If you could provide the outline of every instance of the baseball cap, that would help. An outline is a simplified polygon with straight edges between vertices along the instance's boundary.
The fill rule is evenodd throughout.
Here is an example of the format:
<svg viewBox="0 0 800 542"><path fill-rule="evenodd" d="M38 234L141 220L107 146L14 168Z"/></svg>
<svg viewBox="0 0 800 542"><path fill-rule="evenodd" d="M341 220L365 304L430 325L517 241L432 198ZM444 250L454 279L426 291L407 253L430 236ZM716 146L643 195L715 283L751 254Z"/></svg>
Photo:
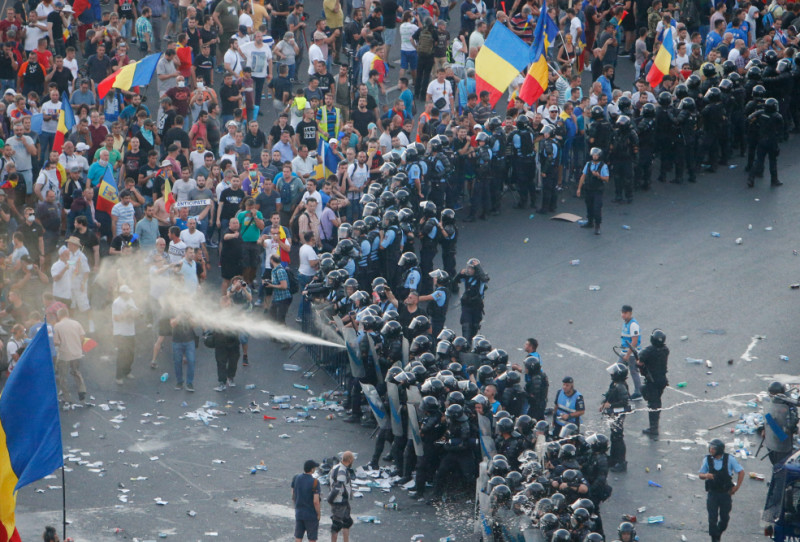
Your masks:
<svg viewBox="0 0 800 542"><path fill-rule="evenodd" d="M339 143L338 139L334 138L333 138L328 141L329 145L338 145Z"/></svg>
<svg viewBox="0 0 800 542"><path fill-rule="evenodd" d="M306 473L310 472L313 468L319 467L319 463L311 459L305 461L304 466L303 468L305 473Z"/></svg>
<svg viewBox="0 0 800 542"><path fill-rule="evenodd" d="M160 163L161 167L171 167L172 163L168 160L170 159L165 159Z"/></svg>
<svg viewBox="0 0 800 542"><path fill-rule="evenodd" d="M558 106L556 105L551 105L549 108L549 112L558 112L559 110Z"/></svg>
<svg viewBox="0 0 800 542"><path fill-rule="evenodd" d="M574 383L574 381L573 377L569 376L565 376L562 380L562 383Z"/></svg>
<svg viewBox="0 0 800 542"><path fill-rule="evenodd" d="M12 88L11 90L10 88L5 91L4 95L12 95L12 96L16 95L16 93Z"/></svg>
<svg viewBox="0 0 800 542"><path fill-rule="evenodd" d="M236 126L237 124L238 123L234 120L229 120L225 125L226 128L232 126Z"/></svg>
<svg viewBox="0 0 800 542"><path fill-rule="evenodd" d="M79 142L75 147L77 151L81 152L86 151L90 149L89 145L83 142Z"/></svg>

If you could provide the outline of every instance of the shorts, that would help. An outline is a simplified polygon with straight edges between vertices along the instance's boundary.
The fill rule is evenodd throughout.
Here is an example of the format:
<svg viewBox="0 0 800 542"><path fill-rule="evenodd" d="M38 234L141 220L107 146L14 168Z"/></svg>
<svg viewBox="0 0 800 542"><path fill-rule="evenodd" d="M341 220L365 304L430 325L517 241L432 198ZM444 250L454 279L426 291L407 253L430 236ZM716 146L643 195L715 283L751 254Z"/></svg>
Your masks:
<svg viewBox="0 0 800 542"><path fill-rule="evenodd" d="M417 70L417 65L418 55L417 51L401 51L401 68L406 69Z"/></svg>
<svg viewBox="0 0 800 542"><path fill-rule="evenodd" d="M172 327L170 323L170 316L163 316L158 319L157 328L158 326L158 336L165 337L172 336Z"/></svg>
<svg viewBox="0 0 800 542"><path fill-rule="evenodd" d="M331 531L337 533L343 529L348 529L353 525L353 521L350 515L350 507L349 503L342 503L332 504L331 507L332 514L331 515L332 522Z"/></svg>
<svg viewBox="0 0 800 542"><path fill-rule="evenodd" d="M317 540L318 537L319 519L307 520L296 519L295 524L294 537L297 539L302 540L305 533L310 541L312 542Z"/></svg>
<svg viewBox="0 0 800 542"><path fill-rule="evenodd" d="M395 34L398 30L395 28L387 28L382 33L385 45L390 46L394 44L395 38Z"/></svg>
<svg viewBox="0 0 800 542"><path fill-rule="evenodd" d="M87 311L91 308L88 295L88 287L82 290L78 289L77 291L73 292L72 301L72 308L77 308L79 312L83 313Z"/></svg>

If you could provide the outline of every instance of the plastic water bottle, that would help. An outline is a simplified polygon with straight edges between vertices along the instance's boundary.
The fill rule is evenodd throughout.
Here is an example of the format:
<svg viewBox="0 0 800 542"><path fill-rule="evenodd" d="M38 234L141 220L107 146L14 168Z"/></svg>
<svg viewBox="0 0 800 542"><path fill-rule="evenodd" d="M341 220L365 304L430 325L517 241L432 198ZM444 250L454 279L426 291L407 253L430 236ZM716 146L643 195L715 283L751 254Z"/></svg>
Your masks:
<svg viewBox="0 0 800 542"><path fill-rule="evenodd" d="M580 265L580 259L573 259L575 260L571 260L570 263L571 266L576 266Z"/></svg>
<svg viewBox="0 0 800 542"><path fill-rule="evenodd" d="M308 385L293 384L293 387L297 389L306 390L310 389Z"/></svg>
<svg viewBox="0 0 800 542"><path fill-rule="evenodd" d="M282 396L275 396L273 400L273 402L277 404L288 403L291 401L291 397L288 395L284 395Z"/></svg>
<svg viewBox="0 0 800 542"><path fill-rule="evenodd" d="M168 381L169 376L168 372L166 372L161 375L160 379L162 383Z"/></svg>
<svg viewBox="0 0 800 542"><path fill-rule="evenodd" d="M624 225L623 224L622 229L627 230L631 230L631 226L627 225Z"/></svg>
<svg viewBox="0 0 800 542"><path fill-rule="evenodd" d="M246 391L247 390L252 390L256 388L255 384L249 384L245 386Z"/></svg>
<svg viewBox="0 0 800 542"><path fill-rule="evenodd" d="M692 358L689 357L685 358L686 362L690 364L695 364L702 365L704 362L704 360L696 358Z"/></svg>
<svg viewBox="0 0 800 542"><path fill-rule="evenodd" d="M709 387L718 387L719 385L719 383L717 382L708 382L706 385Z"/></svg>
<svg viewBox="0 0 800 542"><path fill-rule="evenodd" d="M664 522L664 517L662 516L652 516L648 517L648 523L651 524L660 524Z"/></svg>
<svg viewBox="0 0 800 542"><path fill-rule="evenodd" d="M785 355L781 355L780 358L780 360L785 361L789 361L789 357Z"/></svg>
<svg viewBox="0 0 800 542"><path fill-rule="evenodd" d="M283 363L283 369L286 371L298 372L302 370L302 369L299 365L285 363L284 365Z"/></svg>
<svg viewBox="0 0 800 542"><path fill-rule="evenodd" d="M718 232L711 232L711 236L717 238L721 237L721 234Z"/></svg>

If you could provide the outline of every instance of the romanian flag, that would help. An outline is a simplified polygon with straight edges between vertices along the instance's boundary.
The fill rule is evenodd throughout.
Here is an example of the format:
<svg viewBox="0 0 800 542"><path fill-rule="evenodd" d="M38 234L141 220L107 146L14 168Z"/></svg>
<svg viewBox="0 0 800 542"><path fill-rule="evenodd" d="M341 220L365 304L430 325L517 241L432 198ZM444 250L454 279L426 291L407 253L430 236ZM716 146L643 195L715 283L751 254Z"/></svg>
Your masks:
<svg viewBox="0 0 800 542"><path fill-rule="evenodd" d="M62 109L60 110L57 128L53 143L53 150L60 153L65 139L75 125L75 116L69 101L69 97L65 91L61 97Z"/></svg>
<svg viewBox="0 0 800 542"><path fill-rule="evenodd" d="M165 182L163 190L164 190L163 195L165 207L165 210L169 213L172 206L175 202L175 198L172 189L171 185L168 178L165 173Z"/></svg>
<svg viewBox="0 0 800 542"><path fill-rule="evenodd" d="M646 77L649 84L654 88L662 81L664 76L669 73L672 61L675 57L674 45L671 30L664 33L663 41L660 48L657 53L652 65Z"/></svg>
<svg viewBox="0 0 800 542"><path fill-rule="evenodd" d="M98 346L98 344L94 339L88 338L84 338L82 345L82 350L85 354L91 351Z"/></svg>
<svg viewBox="0 0 800 542"><path fill-rule="evenodd" d="M475 59L476 81L476 92L479 96L484 89L490 93L490 102L493 107L511 83L525 67L528 62L528 45L504 25L495 24Z"/></svg>
<svg viewBox="0 0 800 542"><path fill-rule="evenodd" d="M10 375L0 398L0 542L22 542L15 523L16 491L47 476L63 465L63 457L58 398L53 363L53 354L50 348L47 326L43 325L26 348Z"/></svg>
<svg viewBox="0 0 800 542"><path fill-rule="evenodd" d="M99 183L96 209L110 214L113 207L119 200L115 179L114 179L111 166L107 166L103 180Z"/></svg>
<svg viewBox="0 0 800 542"><path fill-rule="evenodd" d="M328 176L336 174L340 160L339 156L332 152L328 143L321 138L320 139L317 151L318 156L322 156L322 163L315 166L315 175L317 179L327 179Z"/></svg>
<svg viewBox="0 0 800 542"><path fill-rule="evenodd" d="M162 53L156 53L147 56L137 62L129 64L121 68L100 82L97 86L98 97L102 100L112 88L116 88L125 91L129 90L134 87L146 85L150 83Z"/></svg>
<svg viewBox="0 0 800 542"><path fill-rule="evenodd" d="M548 35L553 30L548 26L548 21L555 29L556 36L559 31L547 13L546 4L541 7L539 19L534 34L534 38L529 50L529 59L530 65L524 82L519 93L521 99L530 106L537 101L547 88L548 84L548 67L546 55L546 46Z"/></svg>

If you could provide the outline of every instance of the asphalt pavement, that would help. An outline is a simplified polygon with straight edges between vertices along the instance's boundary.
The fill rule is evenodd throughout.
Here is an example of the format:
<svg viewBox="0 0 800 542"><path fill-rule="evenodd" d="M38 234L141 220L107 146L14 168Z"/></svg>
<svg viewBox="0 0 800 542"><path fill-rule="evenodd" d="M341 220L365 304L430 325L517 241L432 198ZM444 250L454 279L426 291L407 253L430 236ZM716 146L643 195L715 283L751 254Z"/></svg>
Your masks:
<svg viewBox="0 0 800 542"><path fill-rule="evenodd" d="M502 216L460 226L459 263L478 256L490 277L483 334L520 361L525 338L538 338L544 367L551 380L551 401L562 376L571 375L587 402L586 431L606 431L597 410L609 379L605 372L621 333L620 305L630 304L646 338L655 326L665 331L671 352L661 439L653 442L639 433L648 424L645 412L635 412L626 419L629 472L612 476L613 495L603 506L604 523L610 534L624 513L637 515L640 540L707 540L703 485L687 475L698 472L709 439L720 437L732 448L737 437L752 457L741 461L745 471L769 475L769 462L753 458L759 441L755 435L733 435L731 424L712 431L708 428L760 410L747 405L774 378L796 383L798 350L792 283L798 282L797 187L796 136L782 147L778 170L785 186L771 189L766 179L747 190L742 158L735 158L730 169L699 175L697 185L655 184L649 193L637 193L633 205L605 204L602 236L595 236L574 224L504 206ZM365 464L374 448L367 429L326 419L327 411L311 411L315 419L288 425L267 392L296 395L298 404L311 396L291 384L307 384L317 396L335 386L322 372L310 380L280 369L288 354L264 339L251 342L250 367L239 369L237 388L216 394L213 353L201 346L194 394L172 390L172 380L162 384L157 377L172 366L167 346L155 372L148 367L152 330L141 328L134 381L115 386L110 342L99 336L100 346L83 364L93 407L62 413L64 451L71 455L66 476L69 535L76 541L153 540L161 533L178 540L292 540L293 519L289 483L306 458L323 459L349 448L360 455L355 465ZM417 533L432 541L451 534L458 540L467 539L472 502L455 502L437 508L414 502L401 489L392 489L400 510L383 510L372 503L390 498L376 488L353 503L353 515L379 516L381 525L355 524L353 540L407 541ZM35 483L19 492L17 521L23 540L39 537L45 524L61 525L61 475ZM727 540L761 539L758 520L767 484L747 477L735 499ZM212 400L225 415L205 423L184 416ZM584 215L583 201L564 195L558 210ZM447 323L458 331L458 303L452 303ZM711 360L713 366L687 364L687 357ZM310 363L302 349L292 361L302 366ZM664 516L664 523L647 525L647 516ZM254 401L263 411L251 414L248 406ZM262 460L267 470L250 473ZM263 414L279 418L265 422Z"/></svg>

